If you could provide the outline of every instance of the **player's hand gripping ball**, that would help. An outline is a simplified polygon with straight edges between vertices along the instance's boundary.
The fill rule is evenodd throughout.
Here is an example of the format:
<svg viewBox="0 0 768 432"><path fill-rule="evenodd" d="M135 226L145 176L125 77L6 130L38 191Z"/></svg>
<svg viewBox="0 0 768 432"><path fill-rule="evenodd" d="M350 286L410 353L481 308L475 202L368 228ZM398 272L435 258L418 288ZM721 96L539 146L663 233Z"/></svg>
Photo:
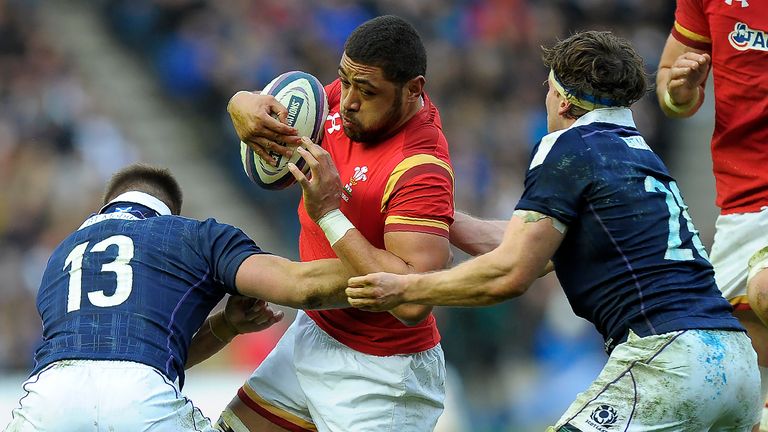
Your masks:
<svg viewBox="0 0 768 432"><path fill-rule="evenodd" d="M310 74L299 71L290 71L280 75L273 80L263 89L262 94L268 94L273 96L288 109L287 124L297 129L299 136L306 136L316 143L321 140L328 111L327 96L323 86L317 78ZM288 163L291 162L304 172L308 173L308 167L297 151L289 158L274 152L269 153L277 162L276 166L270 165L250 149L245 143L241 142L241 160L246 174L253 182L266 189L283 189L295 183L295 179L288 169Z"/></svg>

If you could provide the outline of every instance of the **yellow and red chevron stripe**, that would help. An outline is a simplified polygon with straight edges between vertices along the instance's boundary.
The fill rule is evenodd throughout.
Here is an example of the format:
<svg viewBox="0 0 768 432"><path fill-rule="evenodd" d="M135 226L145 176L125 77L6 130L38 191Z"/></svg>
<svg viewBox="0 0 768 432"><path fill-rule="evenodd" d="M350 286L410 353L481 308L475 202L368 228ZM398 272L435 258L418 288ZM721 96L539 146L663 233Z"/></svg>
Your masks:
<svg viewBox="0 0 768 432"><path fill-rule="evenodd" d="M446 162L432 155L422 154L418 154L406 158L395 167L390 175L384 190L381 201L381 211L384 212L387 204L392 194L401 184L418 175L433 172L440 172L447 173L453 182L455 180L451 166Z"/></svg>
<svg viewBox="0 0 768 432"><path fill-rule="evenodd" d="M683 26L679 22L675 21L672 31L673 36L685 45L698 49L705 50L709 50L712 42L710 38L704 35L699 34Z"/></svg>
<svg viewBox="0 0 768 432"><path fill-rule="evenodd" d="M735 311L753 310L752 309L749 303L747 295L742 295L738 296L732 298L728 300L733 307Z"/></svg>
<svg viewBox="0 0 768 432"><path fill-rule="evenodd" d="M265 418L277 425L292 432L318 432L315 425L295 415L285 411L272 405L258 395L246 384L238 390L237 394L240 400L247 406Z"/></svg>
<svg viewBox="0 0 768 432"><path fill-rule="evenodd" d="M385 221L384 232L405 231L412 231L429 233L447 237L449 232L449 227L447 223L440 221L429 219L408 217L404 216L388 216Z"/></svg>

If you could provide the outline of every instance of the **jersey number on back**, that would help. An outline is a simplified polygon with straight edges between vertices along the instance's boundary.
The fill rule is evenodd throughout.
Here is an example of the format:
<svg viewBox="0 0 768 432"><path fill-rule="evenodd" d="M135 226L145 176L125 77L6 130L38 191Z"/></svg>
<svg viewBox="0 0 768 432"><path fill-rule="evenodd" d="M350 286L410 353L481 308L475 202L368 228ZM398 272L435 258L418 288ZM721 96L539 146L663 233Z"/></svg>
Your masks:
<svg viewBox="0 0 768 432"><path fill-rule="evenodd" d="M680 230L680 215L682 214L686 222L687 228L692 236L691 240L695 248L701 257L708 260L707 254L690 217L687 211L687 207L684 203L678 187L675 181L670 181L668 187L654 177L647 176L644 183L646 192L660 192L665 194L665 202L669 212L669 217L668 221L669 229L667 247L664 259L675 261L689 261L694 259L692 249L682 247L682 240Z"/></svg>
<svg viewBox="0 0 768 432"><path fill-rule="evenodd" d="M134 255L134 245L131 238L121 235L115 235L93 245L89 252L104 252L109 246L117 245L118 249L117 257L112 261L101 265L101 272L115 272L117 282L115 292L111 295L106 295L103 290L88 292L88 299L94 306L103 307L109 307L121 304L128 298L132 290L133 274L132 267L128 264ZM83 257L90 242L86 242L75 246L66 259L63 271L69 269L69 284L67 308L67 313L79 310L81 306L82 294L82 269Z"/></svg>

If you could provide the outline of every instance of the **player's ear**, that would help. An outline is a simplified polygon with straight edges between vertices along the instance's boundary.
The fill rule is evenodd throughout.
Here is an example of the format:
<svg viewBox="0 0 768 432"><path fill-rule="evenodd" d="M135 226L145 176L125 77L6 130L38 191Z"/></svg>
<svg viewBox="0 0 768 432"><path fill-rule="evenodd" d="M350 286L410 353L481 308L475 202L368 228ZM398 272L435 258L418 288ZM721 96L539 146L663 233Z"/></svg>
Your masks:
<svg viewBox="0 0 768 432"><path fill-rule="evenodd" d="M410 102L415 102L422 95L425 82L425 78L421 75L420 75L408 81L405 86L407 100Z"/></svg>
<svg viewBox="0 0 768 432"><path fill-rule="evenodd" d="M571 102L564 98L561 98L559 103L558 110L558 115L566 117L569 117L569 111L572 106Z"/></svg>

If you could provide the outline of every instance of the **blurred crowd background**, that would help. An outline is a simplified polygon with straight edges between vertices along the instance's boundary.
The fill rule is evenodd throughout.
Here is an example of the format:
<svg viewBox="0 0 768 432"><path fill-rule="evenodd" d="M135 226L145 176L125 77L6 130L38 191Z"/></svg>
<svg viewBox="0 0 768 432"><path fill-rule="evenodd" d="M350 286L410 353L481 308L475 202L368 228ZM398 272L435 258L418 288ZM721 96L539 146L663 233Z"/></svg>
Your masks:
<svg viewBox="0 0 768 432"><path fill-rule="evenodd" d="M305 70L327 83L334 79L345 38L356 25L377 15L392 13L408 18L422 34L428 53L427 91L440 110L455 169L457 208L488 218L509 218L520 194L531 147L547 131L544 104L546 72L540 61L541 48L580 29L607 29L629 38L645 59L649 73L653 73L673 20L674 2L666 0L227 0L105 0L80 3L94 10L106 30L102 36L114 39L121 50L115 54L135 57L172 105L197 119L204 156L229 176L220 180L244 191L250 199L230 205L252 207L252 212L271 222L295 258L298 227L294 217L299 188L281 192L260 191L241 173L237 142L225 109L229 97L239 89L261 89L272 77L289 70ZM0 0L0 295L0 373L27 373L41 331L34 301L41 273L51 249L97 207L104 182L113 171L129 162L146 159L119 118L101 104L106 96L98 93L78 70L76 58L56 47L60 34L51 34L38 20L47 2L32 0ZM602 341L591 326L572 315L555 278L548 276L521 298L493 308L436 310L447 359L456 374L453 387L464 426L454 430L491 431L526 431L554 421L573 398L596 376L604 361ZM665 121L652 93L633 108L639 128L654 149L666 158L676 125ZM207 367L248 369L258 362L280 333L276 331L264 336L240 338L224 358Z"/></svg>

